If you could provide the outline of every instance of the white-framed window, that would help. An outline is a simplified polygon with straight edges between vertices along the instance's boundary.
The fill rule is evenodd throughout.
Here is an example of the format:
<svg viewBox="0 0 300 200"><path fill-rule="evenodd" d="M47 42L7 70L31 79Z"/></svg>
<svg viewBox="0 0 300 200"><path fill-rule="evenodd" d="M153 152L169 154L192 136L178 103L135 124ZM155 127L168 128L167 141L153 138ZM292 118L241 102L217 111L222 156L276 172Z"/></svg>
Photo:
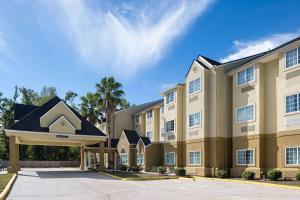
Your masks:
<svg viewBox="0 0 300 200"><path fill-rule="evenodd" d="M175 129L175 121L173 120L169 121L167 121L165 125L165 128L166 132L173 132Z"/></svg>
<svg viewBox="0 0 300 200"><path fill-rule="evenodd" d="M286 68L290 68L298 65L299 63L300 65L300 47L298 47L293 49L292 49L286 52L285 56L285 60Z"/></svg>
<svg viewBox="0 0 300 200"><path fill-rule="evenodd" d="M200 165L201 163L201 155L200 151L193 151L189 152L189 164L192 165Z"/></svg>
<svg viewBox="0 0 300 200"><path fill-rule="evenodd" d="M193 113L189 115L189 127L198 126L201 124L201 112L195 112L197 113Z"/></svg>
<svg viewBox="0 0 300 200"><path fill-rule="evenodd" d="M148 111L147 110L146 117L147 115L147 119L152 118L152 110Z"/></svg>
<svg viewBox="0 0 300 200"><path fill-rule="evenodd" d="M153 138L153 132L152 131L148 131L147 133L146 131L146 137L148 137L152 142Z"/></svg>
<svg viewBox="0 0 300 200"><path fill-rule="evenodd" d="M138 115L137 114L134 118L135 123L139 123L140 119L140 116Z"/></svg>
<svg viewBox="0 0 300 200"><path fill-rule="evenodd" d="M238 86L253 82L255 77L255 69L252 65L252 67L250 67L242 71L238 72L237 79L237 84Z"/></svg>
<svg viewBox="0 0 300 200"><path fill-rule="evenodd" d="M119 163L121 164L128 165L128 154L125 153L121 153L120 156Z"/></svg>
<svg viewBox="0 0 300 200"><path fill-rule="evenodd" d="M300 165L300 147L286 147L285 150L285 164L288 165Z"/></svg>
<svg viewBox="0 0 300 200"><path fill-rule="evenodd" d="M201 87L201 82L200 78L198 78L189 82L189 94L192 94L197 92L200 91Z"/></svg>
<svg viewBox="0 0 300 200"><path fill-rule="evenodd" d="M166 165L175 165L175 152L168 152L170 153L166 153L165 161Z"/></svg>
<svg viewBox="0 0 300 200"><path fill-rule="evenodd" d="M292 95L286 96L286 113L296 112L300 111L300 93L296 94L294 94Z"/></svg>
<svg viewBox="0 0 300 200"><path fill-rule="evenodd" d="M236 154L237 158L236 156L237 161L237 165L254 165L254 150L252 149L240 149L242 150L237 150L237 156Z"/></svg>
<svg viewBox="0 0 300 200"><path fill-rule="evenodd" d="M144 154L143 153L139 154L137 152L137 165L143 165L144 163Z"/></svg>
<svg viewBox="0 0 300 200"><path fill-rule="evenodd" d="M254 105L247 105L249 106L245 106L239 107L237 109L237 121L238 123L242 122L246 122L249 121L254 120L255 111L254 110Z"/></svg>
<svg viewBox="0 0 300 200"><path fill-rule="evenodd" d="M166 99L166 104L170 104L170 103L174 102L175 98L175 93L176 92L172 91L168 93L167 92Z"/></svg>

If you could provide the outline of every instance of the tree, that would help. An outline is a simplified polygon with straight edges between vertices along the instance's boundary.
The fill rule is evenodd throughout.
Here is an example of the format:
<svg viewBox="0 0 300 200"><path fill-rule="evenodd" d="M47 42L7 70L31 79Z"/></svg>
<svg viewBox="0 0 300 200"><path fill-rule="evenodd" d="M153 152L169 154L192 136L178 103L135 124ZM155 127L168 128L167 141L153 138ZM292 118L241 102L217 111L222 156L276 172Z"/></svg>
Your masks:
<svg viewBox="0 0 300 200"><path fill-rule="evenodd" d="M122 89L122 84L118 82L113 78L115 77L103 77L100 82L96 84L97 92L99 96L99 103L102 107L104 111L106 118L106 126L108 137L108 153L109 163L112 163L111 148L111 136L112 118L113 114L117 108L117 107L121 107L124 102L124 92Z"/></svg>
<svg viewBox="0 0 300 200"><path fill-rule="evenodd" d="M67 91L69 92L66 92L65 96L64 101L69 104L72 108L78 111L78 107L77 107L74 102L75 98L79 95L78 94L72 91Z"/></svg>
<svg viewBox="0 0 300 200"><path fill-rule="evenodd" d="M29 89L24 87L18 89L21 95L21 103L28 105L33 105L40 106L42 105L52 98L57 95L55 87L50 87L44 86L40 93L35 92L33 89Z"/></svg>
<svg viewBox="0 0 300 200"><path fill-rule="evenodd" d="M81 113L83 117L84 117L90 122L95 125L98 121L99 117L103 114L101 114L101 110L99 104L99 95L96 93L87 93L86 96L82 96L81 99Z"/></svg>

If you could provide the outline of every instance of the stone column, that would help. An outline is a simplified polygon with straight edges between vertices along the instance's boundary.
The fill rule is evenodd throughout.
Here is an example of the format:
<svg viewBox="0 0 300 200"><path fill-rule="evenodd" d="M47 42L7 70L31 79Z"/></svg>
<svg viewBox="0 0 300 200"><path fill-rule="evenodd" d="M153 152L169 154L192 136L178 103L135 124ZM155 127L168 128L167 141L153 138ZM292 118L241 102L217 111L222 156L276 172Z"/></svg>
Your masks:
<svg viewBox="0 0 300 200"><path fill-rule="evenodd" d="M19 144L16 144L16 136L10 136L9 139L9 161L8 172L11 173L17 173L19 169L20 171L19 158Z"/></svg>
<svg viewBox="0 0 300 200"><path fill-rule="evenodd" d="M85 162L84 155L84 149L82 145L80 148L81 161L80 164L80 170L84 170L84 160Z"/></svg>
<svg viewBox="0 0 300 200"><path fill-rule="evenodd" d="M100 171L105 171L104 160L104 142L103 141L99 143L99 150L100 160L100 164L99 162L100 166L99 167Z"/></svg>

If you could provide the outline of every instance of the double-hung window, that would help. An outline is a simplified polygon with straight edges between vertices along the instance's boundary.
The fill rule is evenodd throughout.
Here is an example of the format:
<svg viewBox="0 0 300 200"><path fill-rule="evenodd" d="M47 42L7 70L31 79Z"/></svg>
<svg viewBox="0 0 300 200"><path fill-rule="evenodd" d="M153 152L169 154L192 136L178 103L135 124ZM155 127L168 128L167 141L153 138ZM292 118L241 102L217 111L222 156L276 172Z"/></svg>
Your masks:
<svg viewBox="0 0 300 200"><path fill-rule="evenodd" d="M137 152L137 165L143 165L144 163L144 154L143 153L139 154Z"/></svg>
<svg viewBox="0 0 300 200"><path fill-rule="evenodd" d="M286 52L285 59L286 68L288 68L296 66L299 64L300 64L300 47L296 48L290 50Z"/></svg>
<svg viewBox="0 0 300 200"><path fill-rule="evenodd" d="M286 165L300 165L300 147L286 147L286 153L285 151L286 156L285 157L285 161Z"/></svg>
<svg viewBox="0 0 300 200"><path fill-rule="evenodd" d="M197 113L193 113L189 115L189 127L198 126L201 124L201 113L199 112L195 112Z"/></svg>
<svg viewBox="0 0 300 200"><path fill-rule="evenodd" d="M127 165L128 163L128 154L124 153L121 153L120 156L120 161L119 159L120 164L122 164Z"/></svg>
<svg viewBox="0 0 300 200"><path fill-rule="evenodd" d="M175 124L174 120L173 120L166 122L165 126L166 132L173 132L175 129Z"/></svg>
<svg viewBox="0 0 300 200"><path fill-rule="evenodd" d="M200 78L198 78L189 82L189 94L195 93L199 91L200 91L201 85L200 85L201 83Z"/></svg>
<svg viewBox="0 0 300 200"><path fill-rule="evenodd" d="M250 67L242 71L238 72L237 83L238 86L253 82L254 80L254 75L255 71L254 67Z"/></svg>
<svg viewBox="0 0 300 200"><path fill-rule="evenodd" d="M169 152L171 153L166 153L166 156L165 161L166 165L174 165L175 163L175 153L173 152Z"/></svg>
<svg viewBox="0 0 300 200"><path fill-rule="evenodd" d="M246 122L249 121L254 120L254 105L247 105L249 106L245 106L237 108L237 121L238 123L242 122Z"/></svg>
<svg viewBox="0 0 300 200"><path fill-rule="evenodd" d="M147 119L152 118L152 110L151 110L146 113Z"/></svg>
<svg viewBox="0 0 300 200"><path fill-rule="evenodd" d="M166 104L170 104L170 103L174 102L175 98L175 93L176 92L173 91L169 92L166 96Z"/></svg>
<svg viewBox="0 0 300 200"><path fill-rule="evenodd" d="M146 137L148 137L152 142L153 138L153 135L152 131L148 131L147 133L146 131Z"/></svg>
<svg viewBox="0 0 300 200"><path fill-rule="evenodd" d="M200 151L197 151L193 152L189 152L189 164L192 165L200 165L201 163L201 155Z"/></svg>
<svg viewBox="0 0 300 200"><path fill-rule="evenodd" d="M139 115L135 116L134 119L135 123L139 123L140 118Z"/></svg>
<svg viewBox="0 0 300 200"><path fill-rule="evenodd" d="M294 94L292 95L286 96L286 113L296 112L300 111L300 93L296 94Z"/></svg>
<svg viewBox="0 0 300 200"><path fill-rule="evenodd" d="M254 150L248 149L245 149L241 150L237 150L237 165L254 165Z"/></svg>

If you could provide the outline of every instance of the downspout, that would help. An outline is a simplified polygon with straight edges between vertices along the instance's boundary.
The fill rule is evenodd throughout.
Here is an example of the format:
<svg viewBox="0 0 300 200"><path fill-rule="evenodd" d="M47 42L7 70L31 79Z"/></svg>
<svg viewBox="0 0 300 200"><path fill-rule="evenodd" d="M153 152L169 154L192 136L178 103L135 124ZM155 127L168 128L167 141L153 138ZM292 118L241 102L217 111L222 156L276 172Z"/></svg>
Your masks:
<svg viewBox="0 0 300 200"><path fill-rule="evenodd" d="M214 130L215 139L214 141L215 145L214 143L215 149L215 166L213 168L213 176L216 176L216 167L218 166L218 162L217 155L218 157L217 149L218 151L217 142L217 109L218 111L217 106L217 87L218 89L217 84L217 74L215 68L215 66L213 66L213 71L215 75L215 83L214 88L215 86L214 90L215 92L214 101L215 107L214 105L215 110L214 114L215 120L214 120L215 122L214 127L215 125Z"/></svg>

